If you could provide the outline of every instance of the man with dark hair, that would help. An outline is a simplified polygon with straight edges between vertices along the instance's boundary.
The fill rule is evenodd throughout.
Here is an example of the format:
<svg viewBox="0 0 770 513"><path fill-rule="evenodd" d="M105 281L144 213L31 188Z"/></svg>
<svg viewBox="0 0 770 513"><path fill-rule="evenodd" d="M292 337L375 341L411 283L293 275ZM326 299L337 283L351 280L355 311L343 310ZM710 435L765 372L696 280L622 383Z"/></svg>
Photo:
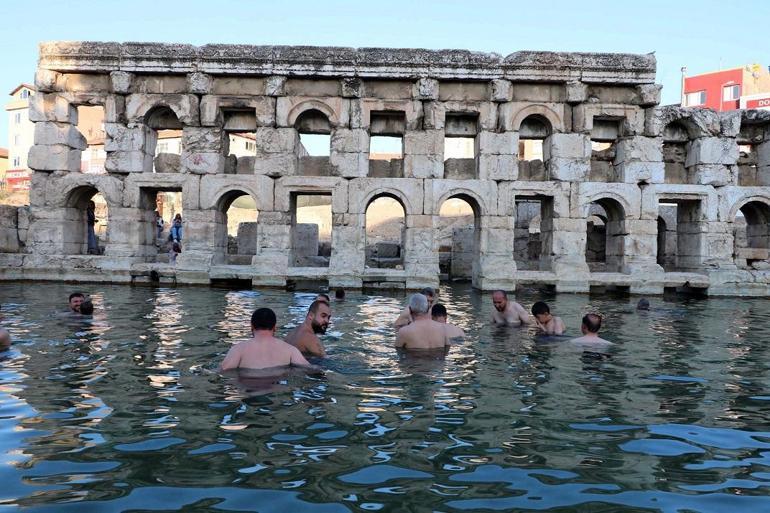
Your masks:
<svg viewBox="0 0 770 513"><path fill-rule="evenodd" d="M444 324L446 332L448 337L453 339L458 338L464 338L464 331L460 328L452 324L447 322L448 314L446 308L443 304L437 303L431 307L431 316L433 321Z"/></svg>
<svg viewBox="0 0 770 513"><path fill-rule="evenodd" d="M85 301L85 295L80 292L74 292L69 295L69 308L72 313L80 313L80 308L81 304Z"/></svg>
<svg viewBox="0 0 770 513"><path fill-rule="evenodd" d="M582 320L581 330L583 336L569 341L576 344L584 345L605 346L613 345L612 343L599 337L598 333L601 327L602 322L602 318L599 314L593 313L589 313L584 316Z"/></svg>
<svg viewBox="0 0 770 513"><path fill-rule="evenodd" d="M89 299L82 302L80 306L79 313L84 316L92 316L94 311L94 307L93 302Z"/></svg>
<svg viewBox="0 0 770 513"><path fill-rule="evenodd" d="M238 368L261 369L291 365L304 366L310 365L296 348L279 339L274 337L277 321L275 313L270 308L259 308L252 314L251 321L252 338L232 346L220 366L221 371Z"/></svg>
<svg viewBox="0 0 770 513"><path fill-rule="evenodd" d="M508 326L519 326L523 324L530 324L530 319L525 309L517 302L508 300L507 293L503 290L497 290L492 293L492 298L494 309L491 318L493 324Z"/></svg>
<svg viewBox="0 0 770 513"><path fill-rule="evenodd" d="M401 313L394 323L394 327L397 331L407 325L413 322L413 318L410 312L408 305ZM426 297L429 304L429 308L436 300L436 293L433 288L429 287L421 289L419 293Z"/></svg>
<svg viewBox="0 0 770 513"><path fill-rule="evenodd" d="M324 334L328 327L331 317L331 311L328 303L317 299L310 305L308 312L304 321L288 335L286 341L290 344L298 349L301 353L321 357L326 357L325 350L317 334Z"/></svg>
<svg viewBox="0 0 770 513"><path fill-rule="evenodd" d="M323 302L327 304L327 305L330 304L330 298L328 294L323 293L319 293L314 300L316 302Z"/></svg>
<svg viewBox="0 0 770 513"><path fill-rule="evenodd" d="M544 301L539 301L534 303L531 309L532 314L535 318L537 327L545 334L550 335L562 335L565 330L565 326L561 318L551 315L549 306Z"/></svg>
<svg viewBox="0 0 770 513"><path fill-rule="evenodd" d="M412 320L410 324L397 331L395 347L410 350L414 349L419 350L441 349L451 345L452 341L447 332L446 325L432 320L430 316L430 302L424 294L414 294L410 297L408 306Z"/></svg>
<svg viewBox="0 0 770 513"><path fill-rule="evenodd" d="M335 292L335 300L338 301L343 301L345 300L345 296L346 294L344 289L340 288L337 288Z"/></svg>
<svg viewBox="0 0 770 513"><path fill-rule="evenodd" d="M638 311L649 311L650 309L650 303L648 299L644 298L643 298L638 301L636 309Z"/></svg>

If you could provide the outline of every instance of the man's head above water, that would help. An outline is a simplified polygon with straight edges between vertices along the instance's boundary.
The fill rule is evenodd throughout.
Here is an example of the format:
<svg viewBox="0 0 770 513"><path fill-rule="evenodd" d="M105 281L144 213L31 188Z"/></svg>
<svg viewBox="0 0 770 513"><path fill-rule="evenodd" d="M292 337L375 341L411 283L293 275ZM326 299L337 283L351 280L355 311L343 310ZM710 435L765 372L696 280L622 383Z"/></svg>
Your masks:
<svg viewBox="0 0 770 513"><path fill-rule="evenodd" d="M495 308L498 312L504 312L506 309L508 304L507 293L503 290L497 290L492 293L492 298L493 304Z"/></svg>
<svg viewBox="0 0 770 513"><path fill-rule="evenodd" d="M331 311L328 302L317 300L310 305L306 319L309 320L311 328L315 334L324 334L328 327L331 317Z"/></svg>
<svg viewBox="0 0 770 513"><path fill-rule="evenodd" d="M80 292L75 292L69 295L69 307L72 312L80 313L80 306L85 300L85 295Z"/></svg>

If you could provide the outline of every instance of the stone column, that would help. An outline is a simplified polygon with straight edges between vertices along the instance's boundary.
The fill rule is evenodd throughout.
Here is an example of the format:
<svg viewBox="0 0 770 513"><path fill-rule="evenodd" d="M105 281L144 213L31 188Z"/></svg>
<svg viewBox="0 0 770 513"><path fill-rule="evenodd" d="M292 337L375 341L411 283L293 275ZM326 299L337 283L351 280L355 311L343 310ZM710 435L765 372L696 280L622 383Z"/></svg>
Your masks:
<svg viewBox="0 0 770 513"><path fill-rule="evenodd" d="M710 185L718 187L733 184L735 180L731 169L736 166L739 153L735 138L717 137L700 137L689 142L687 146L687 158L684 166L690 171L693 183L703 185Z"/></svg>
<svg viewBox="0 0 770 513"><path fill-rule="evenodd" d="M663 292L664 269L657 262L657 219L626 219L624 222L626 234L623 238L622 256L620 256L621 272L637 276L636 284L631 287L631 293L648 294L659 294ZM610 222L607 226L608 234L610 230ZM608 243L608 262L610 257Z"/></svg>
<svg viewBox="0 0 770 513"><path fill-rule="evenodd" d="M476 142L477 166L479 179L502 180L516 180L518 176L518 132L510 131L497 133L483 130L476 135Z"/></svg>
<svg viewBox="0 0 770 513"><path fill-rule="evenodd" d="M755 146L755 150L757 153L757 184L761 186L766 186L770 185L770 140L765 140L765 141ZM770 137L770 132L769 130L767 137Z"/></svg>
<svg viewBox="0 0 770 513"><path fill-rule="evenodd" d="M439 122L434 123L433 126L438 126L442 128L427 128L423 130L407 130L404 136L404 178L442 178L444 170L443 166L444 142L443 115Z"/></svg>
<svg viewBox="0 0 770 513"><path fill-rule="evenodd" d="M332 229L334 236L328 276L330 287L360 288L363 282L362 277L365 271L365 214L345 213L333 213L333 224Z"/></svg>
<svg viewBox="0 0 770 513"><path fill-rule="evenodd" d="M32 97L30 108L30 120L34 122L34 144L29 151L28 165L32 170L48 172L58 171L73 172L80 172L81 152L87 148L86 138L77 130L77 110L67 100L57 93L46 94L41 93Z"/></svg>
<svg viewBox="0 0 770 513"><path fill-rule="evenodd" d="M544 158L549 176L549 179L558 181L579 182L586 181L590 172L591 150L590 136L585 134L571 133L567 134L555 133L546 138L543 145Z"/></svg>
<svg viewBox="0 0 770 513"><path fill-rule="evenodd" d="M105 123L105 150L107 154L105 168L107 172L120 174L148 172L153 172L153 162L155 149L157 141L157 132L144 125L130 127L119 123Z"/></svg>
<svg viewBox="0 0 770 513"><path fill-rule="evenodd" d="M218 242L216 238L218 219L222 214L215 210L185 209L183 227L182 254L178 257L176 266L178 279L185 283L192 283L209 284L209 268L214 263L213 259Z"/></svg>
<svg viewBox="0 0 770 513"><path fill-rule="evenodd" d="M662 146L663 142L661 137L632 136L620 138L616 146L616 156L614 164L619 181L626 183L638 183L643 182L648 184L657 183L664 183L665 177L664 165L662 159Z"/></svg>
<svg viewBox="0 0 770 513"><path fill-rule="evenodd" d="M490 290L501 289L510 291L515 289L515 280L516 266L513 256L515 227L513 218L508 216L480 216L480 232L477 252L474 256L473 273L473 286L481 290Z"/></svg>
<svg viewBox="0 0 770 513"><path fill-rule="evenodd" d="M331 138L331 146L330 161L335 171L333 174L347 178L366 177L368 173L369 143L369 134L367 130L362 128L351 129L343 128L337 128L332 131Z"/></svg>
<svg viewBox="0 0 770 513"><path fill-rule="evenodd" d="M429 286L434 287L438 286L439 267L438 254L434 247L434 216L424 215L406 214L406 226L404 239L405 243L405 252L404 265L406 277L406 289L417 289Z"/></svg>
<svg viewBox="0 0 770 513"><path fill-rule="evenodd" d="M297 150L299 143L299 136L297 130L293 128L258 127L255 134L256 152L255 173L271 176L292 176L297 174L298 166Z"/></svg>
<svg viewBox="0 0 770 513"><path fill-rule="evenodd" d="M541 228L541 234L544 238L543 245L547 244L546 238L550 238L550 268L556 279L556 291L561 292L588 292L590 275L588 266L585 260L586 234L586 220L564 217L554 217L551 206L544 203ZM544 233L542 227L548 224L544 221L550 217L551 229L550 233Z"/></svg>
<svg viewBox="0 0 770 513"><path fill-rule="evenodd" d="M259 215L257 235L257 247L256 254L251 261L256 275L252 282L256 286L285 286L287 271L291 254L291 216L290 212L274 211L260 211Z"/></svg>
<svg viewBox="0 0 770 513"><path fill-rule="evenodd" d="M224 174L226 158L229 152L229 136L222 128L208 127L197 127L185 126L183 130L182 141L181 164L182 172L201 174Z"/></svg>

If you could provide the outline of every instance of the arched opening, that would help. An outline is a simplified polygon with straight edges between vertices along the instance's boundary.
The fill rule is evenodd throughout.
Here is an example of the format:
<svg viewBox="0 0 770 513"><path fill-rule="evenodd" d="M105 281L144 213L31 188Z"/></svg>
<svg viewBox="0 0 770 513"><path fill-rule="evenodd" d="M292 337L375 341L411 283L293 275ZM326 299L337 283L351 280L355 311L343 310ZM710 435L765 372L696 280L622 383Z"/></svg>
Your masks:
<svg viewBox="0 0 770 513"><path fill-rule="evenodd" d="M677 122L671 122L663 129L663 157L665 172L664 182L668 184L683 184L688 183L688 173L686 168L687 150L689 139L688 133L686 127Z"/></svg>
<svg viewBox="0 0 770 513"><path fill-rule="evenodd" d="M591 145L592 149L591 162L589 181L596 182L612 182L616 181L616 174L614 166L617 142L621 134L621 119L594 117L593 122L593 127L591 131Z"/></svg>
<svg viewBox="0 0 770 513"><path fill-rule="evenodd" d="M551 123L545 118L538 115L530 115L523 120L519 129L519 146L518 150L519 166L519 180L543 181L548 179L544 162L544 143L552 132Z"/></svg>
<svg viewBox="0 0 770 513"><path fill-rule="evenodd" d="M248 110L228 110L223 113L224 124L223 129L228 135L228 153L225 168L225 174L253 174L256 155L256 134L257 122L255 109Z"/></svg>
<svg viewBox="0 0 770 513"><path fill-rule="evenodd" d="M536 195L528 196L516 196L515 205L514 254L517 270L549 270L551 257L553 222L553 197Z"/></svg>
<svg viewBox="0 0 770 513"><path fill-rule="evenodd" d="M740 207L734 222L734 256L737 267L744 269L766 269L768 265L768 251L770 247L770 205L759 201L750 201Z"/></svg>
<svg viewBox="0 0 770 513"><path fill-rule="evenodd" d="M77 130L84 138L85 146L81 154L81 160L80 169L82 173L97 174L101 174L105 173L105 169L106 155L104 147L105 138L104 123L105 112L103 106L99 105L94 106L86 105L77 106L78 117Z"/></svg>
<svg viewBox="0 0 770 513"><path fill-rule="evenodd" d="M657 253L657 263L663 267L666 272L694 272L700 270L705 256L705 245L703 221L702 203L700 199L668 198L659 203L659 210L657 240L658 244Z"/></svg>
<svg viewBox="0 0 770 513"><path fill-rule="evenodd" d="M63 240L63 253L71 255L85 254L96 255L103 255L109 242L109 211L107 203L104 197L94 186L81 186L70 192L64 216L65 220L62 236Z"/></svg>
<svg viewBox="0 0 770 513"><path fill-rule="evenodd" d="M455 281L472 279L477 273L478 259L477 259L480 235L479 210L476 200L466 195L459 194L449 198L440 205L438 239L440 272L444 278Z"/></svg>
<svg viewBox="0 0 770 513"><path fill-rule="evenodd" d="M624 258L626 229L625 228L625 213L621 204L616 200L609 198L602 198L591 203L587 223L587 236L585 256L589 269L593 272L621 272Z"/></svg>
<svg viewBox="0 0 770 513"><path fill-rule="evenodd" d="M217 205L216 234L219 251L227 265L251 265L252 257L256 254L258 233L257 229L258 212L256 203L252 196L242 190L234 190L226 193L221 197Z"/></svg>
<svg viewBox="0 0 770 513"><path fill-rule="evenodd" d="M365 265L369 268L380 268L403 269L405 252L405 208L399 199L392 195L384 194L373 197L367 206L365 214Z"/></svg>
<svg viewBox="0 0 770 513"><path fill-rule="evenodd" d="M140 203L139 207L142 211L140 232L137 240L144 248L135 248L137 255L143 255L148 262L158 262L165 263L172 259L173 240L174 236L181 236L180 245L184 250L186 238L183 210L183 197L181 189L174 187L167 188L141 187L140 192ZM177 218L181 220L181 233L174 225Z"/></svg>
<svg viewBox="0 0 770 513"><path fill-rule="evenodd" d="M181 169L182 137L182 124L172 109L163 105L152 108L145 116L145 125L152 130L147 134L148 140L146 144L147 152L154 155L152 172L159 173L179 173Z"/></svg>
<svg viewBox="0 0 770 513"><path fill-rule="evenodd" d="M310 109L301 113L296 120L295 125L299 138L298 150L299 168L299 174L306 176L331 176L330 156L331 146L331 125L327 116L318 109Z"/></svg>
<svg viewBox="0 0 770 513"><path fill-rule="evenodd" d="M292 193L291 197L292 223L291 235L292 253L292 265L296 267L329 267L333 237L332 224L332 195L328 193Z"/></svg>

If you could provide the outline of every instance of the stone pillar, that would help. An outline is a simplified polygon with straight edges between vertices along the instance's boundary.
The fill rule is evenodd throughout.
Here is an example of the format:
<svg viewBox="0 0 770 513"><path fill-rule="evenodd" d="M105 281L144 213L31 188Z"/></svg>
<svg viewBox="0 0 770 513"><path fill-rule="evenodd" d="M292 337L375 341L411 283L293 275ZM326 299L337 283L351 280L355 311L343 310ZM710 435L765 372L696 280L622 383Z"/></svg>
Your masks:
<svg viewBox="0 0 770 513"><path fill-rule="evenodd" d="M657 263L657 219L626 219L624 222L626 235L622 237L623 241L622 246L623 255L618 256L621 266L621 272L637 276L636 284L631 287L631 293L648 294L660 294L663 290L664 269ZM607 222L608 234L612 231L610 225L615 221ZM610 254L610 246L608 242L607 256L609 264Z"/></svg>
<svg viewBox="0 0 770 513"><path fill-rule="evenodd" d="M518 176L518 147L519 141L518 132L510 131L499 133L483 130L476 135L476 147L478 178L484 180L516 180Z"/></svg>
<svg viewBox="0 0 770 513"><path fill-rule="evenodd" d="M369 138L369 134L367 130L362 128L351 129L341 128L337 128L332 131L331 138L331 146L330 161L335 171L333 174L347 178L366 177L368 173Z"/></svg>
<svg viewBox="0 0 770 513"><path fill-rule="evenodd" d="M158 252L156 244L156 229L154 210L124 207L122 208L112 207L109 211L109 243L105 249L105 255L115 257L133 257L140 261L154 260Z"/></svg>
<svg viewBox="0 0 770 513"><path fill-rule="evenodd" d="M258 127L255 134L256 150L255 173L271 176L292 176L297 174L298 166L297 150L299 143L299 135L296 129L291 128Z"/></svg>
<svg viewBox="0 0 770 513"><path fill-rule="evenodd" d="M616 175L621 182L634 184L642 182L649 184L656 183L664 183L665 177L664 165L662 159L662 138L658 137L633 136L620 138L616 146L616 157L614 163Z"/></svg>
<svg viewBox="0 0 770 513"><path fill-rule="evenodd" d="M285 286L287 271L291 254L291 216L289 212L269 211L260 211L259 216L257 238L257 251L251 262L256 275L252 282L256 286Z"/></svg>
<svg viewBox="0 0 770 513"><path fill-rule="evenodd" d="M705 221L702 226L704 233L704 253L702 259L701 268L704 270L711 270L715 269L726 270L733 270L737 268L733 255L734 247L734 235L732 222L715 221Z"/></svg>
<svg viewBox="0 0 770 513"><path fill-rule="evenodd" d="M549 202L542 205L541 235L544 239L543 247L550 243L550 254L547 263L556 278L556 291L561 292L588 292L590 275L588 266L585 259L586 235L586 220L554 216L553 206ZM550 233L543 230L549 223L550 218ZM541 256L541 266L543 261Z"/></svg>
<svg viewBox="0 0 770 513"><path fill-rule="evenodd" d="M330 287L360 288L363 282L362 278L365 272L365 214L341 213L333 213L333 224L332 229L334 236L328 276Z"/></svg>
<svg viewBox="0 0 770 513"><path fill-rule="evenodd" d="M154 155L157 139L157 132L144 125L131 127L118 123L105 123L105 150L107 154L105 168L107 172L123 174L131 173L152 172Z"/></svg>
<svg viewBox="0 0 770 513"><path fill-rule="evenodd" d="M222 214L215 210L185 209L184 214L182 248L182 253L177 259L176 267L179 280L185 283L192 283L209 284L209 268L214 262L217 247L222 244L217 239L217 224L222 222L219 218Z"/></svg>
<svg viewBox="0 0 770 513"><path fill-rule="evenodd" d="M229 152L229 136L223 129L212 127L195 127L185 126L183 130L182 141L181 164L182 172L201 174L224 174L226 158Z"/></svg>
<svg viewBox="0 0 770 513"><path fill-rule="evenodd" d="M439 124L440 128L433 128L422 130L407 130L404 136L404 178L442 178L444 170L444 134L442 117Z"/></svg>
<svg viewBox="0 0 770 513"><path fill-rule="evenodd" d="M710 185L718 187L733 184L735 180L731 169L736 166L739 153L735 138L713 137L700 137L689 142L687 146L687 157L685 166L691 173L693 183L703 185Z"/></svg>
<svg viewBox="0 0 770 513"><path fill-rule="evenodd" d="M30 108L30 120L34 122L34 144L29 151L28 165L32 170L50 172L57 171L80 172L81 154L87 147L86 139L77 129L77 110L69 104L66 99L56 93L46 94L42 93L33 97Z"/></svg>
<svg viewBox="0 0 770 513"><path fill-rule="evenodd" d="M513 256L515 227L513 218L508 216L480 216L480 230L478 248L474 256L473 273L473 286L481 290L493 290L497 289L510 290L515 290L515 280L516 266Z"/></svg>
<svg viewBox="0 0 770 513"><path fill-rule="evenodd" d="M438 286L439 267L438 252L436 251L434 237L435 233L433 216L424 215L406 214L406 226L404 238L405 248L404 266L406 277L406 289L417 289L429 286L434 287Z"/></svg>
<svg viewBox="0 0 770 513"><path fill-rule="evenodd" d="M757 154L757 184L761 186L766 186L770 185L770 140L765 140L765 141L755 146L755 150ZM767 136L770 137L770 132Z"/></svg>
<svg viewBox="0 0 770 513"><path fill-rule="evenodd" d="M590 135L574 133L565 134L554 133L546 138L543 145L544 158L550 179L558 181L580 182L587 180L590 171L591 151Z"/></svg>

